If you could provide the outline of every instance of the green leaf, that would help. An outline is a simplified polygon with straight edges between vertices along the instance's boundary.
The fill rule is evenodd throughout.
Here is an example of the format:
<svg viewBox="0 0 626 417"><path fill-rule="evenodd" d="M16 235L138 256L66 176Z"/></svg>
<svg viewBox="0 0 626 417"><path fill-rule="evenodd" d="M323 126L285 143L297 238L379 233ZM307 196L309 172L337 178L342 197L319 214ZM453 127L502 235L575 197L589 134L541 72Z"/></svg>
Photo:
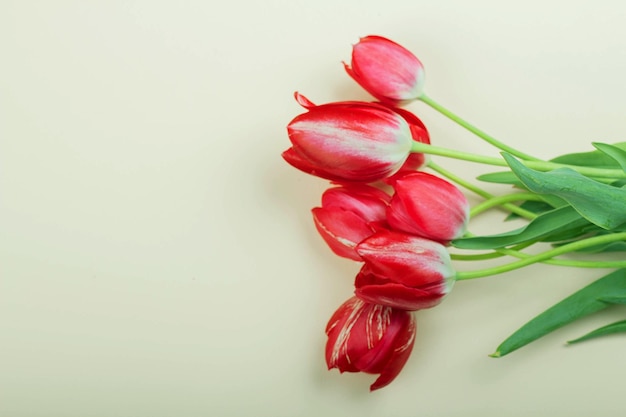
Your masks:
<svg viewBox="0 0 626 417"><path fill-rule="evenodd" d="M595 225L588 223L585 219L581 219L587 224L581 224L576 228L574 224L571 228L567 228L563 230L556 231L546 236L541 239L542 242L550 242L554 246L558 246L564 244L572 243L573 241L578 240L584 235L584 237L592 237L591 234L599 228Z"/></svg>
<svg viewBox="0 0 626 417"><path fill-rule="evenodd" d="M504 172L496 172L479 175L477 179L484 182L503 184L509 184L517 186L521 188L525 188L523 184L517 177L514 173L510 171Z"/></svg>
<svg viewBox="0 0 626 417"><path fill-rule="evenodd" d="M502 154L513 171L529 190L541 194L553 195L562 198L570 204L585 218L591 222L605 229L615 228L626 221L626 190L598 182L584 176L569 168L561 168L548 172L539 172L526 167L519 161L507 153Z"/></svg>
<svg viewBox="0 0 626 417"><path fill-rule="evenodd" d="M626 269L619 269L599 279L566 298L537 316L524 325L499 345L492 357L502 357L555 330L578 319L606 308L617 301L626 300Z"/></svg>
<svg viewBox="0 0 626 417"><path fill-rule="evenodd" d="M602 336L607 335L618 333L626 332L626 320L617 322L601 327L582 336L576 339L567 342L568 344L572 344L577 343L594 338Z"/></svg>
<svg viewBox="0 0 626 417"><path fill-rule="evenodd" d="M600 168L619 168L619 166L613 158L600 151L596 150L596 151L566 154L549 160L552 162L570 165L593 167ZM611 145L614 147L621 149L626 150L626 142L621 142Z"/></svg>
<svg viewBox="0 0 626 417"><path fill-rule="evenodd" d="M597 148L600 151L608 156L613 159L618 163L622 170L626 171L626 151L615 146L609 144L599 143L593 143L593 146Z"/></svg>
<svg viewBox="0 0 626 417"><path fill-rule="evenodd" d="M469 237L454 240L450 243L455 247L463 249L489 249L500 248L528 241L537 241L553 234L576 229L586 226L590 223L581 217L579 213L570 206L565 206L545 213L538 216L525 226L514 230L494 235Z"/></svg>
<svg viewBox="0 0 626 417"><path fill-rule="evenodd" d="M601 298L600 301L611 304L626 304L626 295L622 296L618 295L612 295L610 296L606 296Z"/></svg>
<svg viewBox="0 0 626 417"><path fill-rule="evenodd" d="M615 187L622 188L626 187L626 178L622 179L618 179L614 181L610 182L610 185Z"/></svg>

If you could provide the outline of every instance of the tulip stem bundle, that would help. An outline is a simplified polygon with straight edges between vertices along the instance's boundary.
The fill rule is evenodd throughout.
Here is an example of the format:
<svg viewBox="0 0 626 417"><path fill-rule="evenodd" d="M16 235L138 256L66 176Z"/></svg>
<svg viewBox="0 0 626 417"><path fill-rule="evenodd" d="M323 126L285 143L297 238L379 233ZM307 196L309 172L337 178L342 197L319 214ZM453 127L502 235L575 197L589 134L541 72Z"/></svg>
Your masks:
<svg viewBox="0 0 626 417"><path fill-rule="evenodd" d="M344 66L349 76L380 101L376 102L346 101L317 105L297 92L294 98L306 111L289 122L288 133L292 146L281 155L290 165L306 173L331 181L333 185L322 194L320 206L312 209L314 226L333 253L361 264L354 280L354 294L335 311L327 325L326 361L329 368L379 375L369 389L377 390L394 381L408 359L416 339L416 312L438 306L457 282L493 276L536 264L581 268L616 268L613 272L593 282L529 321L503 341L491 357L502 357L552 331L582 317L616 304L626 304L626 259L577 259L581 253L609 255L626 251L626 143L611 144L593 143L595 151L562 155L546 162L499 141L423 94L424 70L420 61L405 48L381 36L367 36L353 47L351 63ZM401 106L420 100L496 148L502 157L478 155L431 144L431 136L421 119ZM429 159L427 154L506 168L502 171L479 176L478 180L517 187L515 192L493 194ZM475 235L468 230L470 219L496 207L508 213L508 218L524 219L523 227L489 235ZM501 265L472 270L455 270L458 263L506 258L515 258ZM574 342L626 330L626 321L605 326L575 340ZM473 193L483 200L472 207L457 185ZM552 246L534 255L522 251L536 244ZM439 175L425 172L425 167ZM556 258L568 254L568 259Z"/></svg>
<svg viewBox="0 0 626 417"><path fill-rule="evenodd" d="M440 156L461 160L489 165L504 167L509 167L505 159L474 154L418 142L412 142L411 152ZM550 162L551 161L525 160L523 164L529 168L541 171L549 171L560 168L569 168L577 172L586 176L602 179L617 179L626 178L626 171L619 169L610 169L580 166Z"/></svg>
<svg viewBox="0 0 626 417"><path fill-rule="evenodd" d="M552 258L556 256L580 250L597 245L622 241L626 240L626 233L617 233L613 234L593 237L574 242L552 249L536 255L529 256L514 262L498 266L480 270L468 271L463 271L457 272L456 280L468 280L496 275L517 269ZM621 263L611 263L608 265L619 265L623 267L626 263Z"/></svg>
<svg viewBox="0 0 626 417"><path fill-rule="evenodd" d="M523 192L494 196L433 162L429 160L428 167L485 199L482 203L475 205L470 211L470 218L494 207L500 207L520 216L532 220L538 215L508 203L516 201L543 201L542 197L533 193ZM452 259L468 261L486 260L504 256L510 256L524 259L551 265L584 268L626 268L626 261L595 261L552 259L556 256L561 255L567 252L545 252L534 257L518 250L533 244L529 242L518 248L501 249L488 253L468 255L460 254L451 254ZM510 271L498 268L480 271L462 272L457 274L457 280L471 279L490 276ZM577 241L578 245L569 245L570 251L575 251L598 244L598 240L591 239L586 241ZM528 266L527 264L513 263L508 266L509 270L517 269L514 265ZM613 235L609 242L622 240L620 236ZM490 270L496 271L491 274Z"/></svg>
<svg viewBox="0 0 626 417"><path fill-rule="evenodd" d="M500 206L505 207L517 207L513 212L528 219L533 219L537 217L537 215L526 210L521 209L517 206L506 204L508 203L518 201L536 201L540 202L544 200L539 196L535 194L526 192L522 192L518 193L515 193L489 197L481 203L471 208L470 213L470 219L481 213L494 207Z"/></svg>
<svg viewBox="0 0 626 417"><path fill-rule="evenodd" d="M423 93L418 99L458 124L476 135L497 148L501 150L509 153L521 159L532 161L541 161L541 159L531 156L507 145L481 130L476 127L441 105Z"/></svg>

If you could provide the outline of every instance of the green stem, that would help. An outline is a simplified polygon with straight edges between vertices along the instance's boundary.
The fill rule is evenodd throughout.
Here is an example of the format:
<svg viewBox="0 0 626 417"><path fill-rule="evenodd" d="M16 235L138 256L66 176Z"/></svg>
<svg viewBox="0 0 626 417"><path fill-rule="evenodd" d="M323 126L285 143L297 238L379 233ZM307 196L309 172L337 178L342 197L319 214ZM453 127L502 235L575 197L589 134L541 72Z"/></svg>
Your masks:
<svg viewBox="0 0 626 417"><path fill-rule="evenodd" d="M411 151L414 152L447 157L462 160L497 166L509 167L505 160L501 158L484 156L431 145L413 141ZM544 161L524 161L523 164L529 168L541 171L548 171L560 168L569 168L589 177L612 178L626 178L626 172L620 169L610 169L598 168L570 165Z"/></svg>
<svg viewBox="0 0 626 417"><path fill-rule="evenodd" d="M471 183L431 161L429 161L427 166L443 176L474 193L487 200L493 199L495 196L477 186ZM515 205L504 202L501 206L507 210L520 216L525 218L532 219L536 217L536 215Z"/></svg>
<svg viewBox="0 0 626 417"><path fill-rule="evenodd" d="M539 262L570 252L586 248L591 246L613 242L626 240L626 232L622 232L599 236L577 241L536 255L532 255L514 262L507 264L475 271L462 271L457 273L457 280L467 280L490 276L514 270L535 263Z"/></svg>
<svg viewBox="0 0 626 417"><path fill-rule="evenodd" d="M626 267L626 261L594 261L576 260L554 259L550 259L540 262L547 264L561 266L587 268L622 268ZM503 254L524 259L531 257L532 255L514 250L504 249L500 249L499 252Z"/></svg>
<svg viewBox="0 0 626 417"><path fill-rule="evenodd" d="M420 100L453 121L476 135L488 143L521 159L535 161L540 161L542 160L524 153L501 142L492 136L479 129L436 102L426 95L421 95Z"/></svg>
<svg viewBox="0 0 626 417"><path fill-rule="evenodd" d="M515 193L498 196L494 196L475 206L470 211L470 219L481 213L493 207L503 205L510 202L526 200L527 201L544 201L539 195L527 192L525 193ZM531 219L532 219L538 216L531 212L521 209L526 214L525 217Z"/></svg>
<svg viewBox="0 0 626 417"><path fill-rule="evenodd" d="M435 163L431 159L427 163L427 167L432 169L438 173L454 182L463 187L486 199L493 198L493 195L485 191L479 187L458 176L450 171Z"/></svg>
<svg viewBox="0 0 626 417"><path fill-rule="evenodd" d="M451 253L450 255L452 260L471 261L476 261L493 259L505 256L510 254L506 254L500 249L492 252L477 254L457 254ZM525 242L515 246L508 250L515 252L530 246L536 242Z"/></svg>
<svg viewBox="0 0 626 417"><path fill-rule="evenodd" d="M626 268L626 261L599 261L577 260L549 259L542 261L540 263L558 266L582 268ZM494 259L505 256L511 256L523 259L534 255L527 254L516 250L506 249L500 249L497 251L479 254L451 254L451 259L462 261L478 261Z"/></svg>

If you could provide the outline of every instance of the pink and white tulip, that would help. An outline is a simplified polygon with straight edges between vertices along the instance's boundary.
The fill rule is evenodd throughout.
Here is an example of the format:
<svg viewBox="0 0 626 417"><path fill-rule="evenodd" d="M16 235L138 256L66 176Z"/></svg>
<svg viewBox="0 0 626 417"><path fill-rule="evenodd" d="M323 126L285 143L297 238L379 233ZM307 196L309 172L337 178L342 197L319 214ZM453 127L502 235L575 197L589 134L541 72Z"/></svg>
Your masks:
<svg viewBox="0 0 626 417"><path fill-rule="evenodd" d="M401 104L417 99L423 95L423 90L425 75L424 67L417 57L405 48L391 40L378 36L366 36L353 46L351 65L344 64L348 74L367 91L379 100L394 105Z"/></svg>
<svg viewBox="0 0 626 417"><path fill-rule="evenodd" d="M370 387L370 390L380 389L393 381L401 371L409 357L414 345L416 330L416 321L410 312L365 302L353 296L338 308L327 324L326 331L328 338L326 346L326 361L329 369L336 368L341 372L362 372L380 375Z"/></svg>
<svg viewBox="0 0 626 417"><path fill-rule="evenodd" d="M424 172L417 172L401 177L393 183L395 192L387 211L388 224L394 229L419 236L445 243L456 238L460 238L465 232L469 218L469 204L465 196L456 186L441 178Z"/></svg>
<svg viewBox="0 0 626 417"><path fill-rule="evenodd" d="M296 117L288 124L288 132L292 147L283 153L283 157L288 163L301 170L330 180L372 182L386 178L398 171L409 155L413 138L410 125L402 116L385 106L376 103L356 102L342 102L325 104L316 106L303 96L297 95L297 100L307 108L307 112Z"/></svg>
<svg viewBox="0 0 626 417"><path fill-rule="evenodd" d="M333 252L338 255L361 262L361 257L356 253L355 248L358 243L373 234L376 230L386 226L386 211L390 198L388 194L378 188L361 184L350 184L326 190L322 196L322 206L311 209L317 230Z"/></svg>
<svg viewBox="0 0 626 417"><path fill-rule="evenodd" d="M455 281L456 274L452 266L449 253L444 246L434 241L394 231L380 231L356 245L356 251L366 263L355 279L355 295L364 301L407 310L418 310L432 307L440 303L442 299L451 289Z"/></svg>

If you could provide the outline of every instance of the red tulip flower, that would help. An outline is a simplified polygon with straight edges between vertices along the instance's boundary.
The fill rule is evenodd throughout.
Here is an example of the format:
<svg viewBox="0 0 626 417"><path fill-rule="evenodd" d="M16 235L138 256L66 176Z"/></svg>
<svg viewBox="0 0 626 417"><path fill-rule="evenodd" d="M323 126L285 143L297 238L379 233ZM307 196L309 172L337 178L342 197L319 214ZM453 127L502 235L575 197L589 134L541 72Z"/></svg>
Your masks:
<svg viewBox="0 0 626 417"><path fill-rule="evenodd" d="M432 307L440 303L442 299L451 289L455 281L456 274L452 266L449 253L443 245L434 241L394 231L379 231L357 245L356 251L366 263L355 279L355 295L364 301L407 310L418 310Z"/></svg>
<svg viewBox="0 0 626 417"><path fill-rule="evenodd" d="M329 369L338 368L340 372L362 372L380 375L370 387L370 390L380 389L393 381L403 368L413 348L416 330L416 324L413 315L409 312L379 305L366 303L353 296L338 308L327 324L326 331L328 338L326 346L326 361Z"/></svg>
<svg viewBox="0 0 626 417"><path fill-rule="evenodd" d="M351 184L326 190L322 196L322 207L317 207L312 210L315 226L320 234L334 253L340 256L358 261L362 258L356 253L355 248L358 243L371 235L378 229L386 226L386 209L391 196L376 187L360 184Z"/></svg>
<svg viewBox="0 0 626 417"><path fill-rule="evenodd" d="M393 183L395 192L387 211L388 224L394 229L445 243L456 238L460 238L465 232L469 218L469 204L463 193L455 186L442 178L423 172L418 172L405 175Z"/></svg>
<svg viewBox="0 0 626 417"><path fill-rule="evenodd" d="M413 138L410 125L401 115L387 107L376 103L356 102L342 102L325 104L316 106L301 95L296 95L297 100L306 107L309 111L294 118L288 125L288 132L292 147L283 153L283 157L288 163L301 170L330 180L371 182L383 179L398 171L409 155Z"/></svg>
<svg viewBox="0 0 626 417"><path fill-rule="evenodd" d="M412 53L400 45L388 39L378 36L368 36L363 38L353 47L351 65L344 64L348 74L366 90L380 101L395 105L418 99L423 93L424 78L425 74L423 65Z"/></svg>

